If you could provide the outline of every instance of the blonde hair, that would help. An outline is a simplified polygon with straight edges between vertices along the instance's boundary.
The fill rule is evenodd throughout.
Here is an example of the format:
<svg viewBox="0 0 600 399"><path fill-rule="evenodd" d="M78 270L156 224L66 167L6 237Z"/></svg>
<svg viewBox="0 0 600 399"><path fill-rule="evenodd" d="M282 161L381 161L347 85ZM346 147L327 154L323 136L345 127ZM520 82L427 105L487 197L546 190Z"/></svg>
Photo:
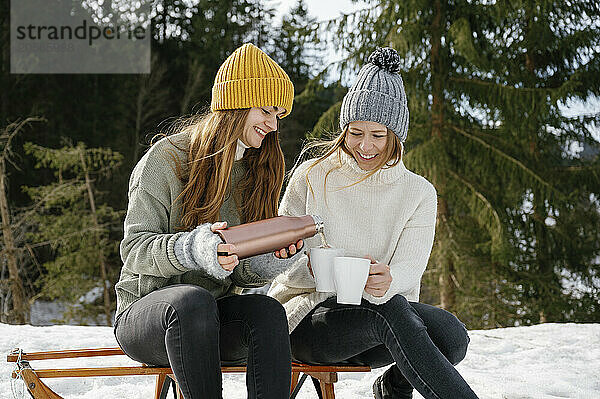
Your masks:
<svg viewBox="0 0 600 399"><path fill-rule="evenodd" d="M183 190L174 202L181 200L182 213L179 230L191 230L200 224L208 222L213 223L219 220L221 208L227 195L233 195L242 223L259 220L276 216L278 212L278 202L283 183L285 167L283 154L279 144L278 130L266 135L260 148L247 148L244 154L244 159L247 163L246 171L239 184L229 192L230 178L236 152L238 139L242 137L249 109L235 109L209 112L203 115L193 117L178 123L182 132L187 132L190 136L190 146L186 149L189 159L185 164L172 152L176 174L184 184Z"/></svg>
<svg viewBox="0 0 600 399"><path fill-rule="evenodd" d="M341 150L353 158L352 154L345 144L347 135L349 130L348 124L341 133L335 134L331 134L329 140L315 140L305 145L290 175L293 173L302 160L306 155L318 158L306 169L305 180L314 198L314 192L308 177L311 170L331 155L337 154L338 161L338 165L327 171L324 181L324 192L326 193L325 188L329 174L342 166L341 155ZM387 139L385 148L379 164L372 170L368 171L364 176L355 182L342 188L348 188L360 183L378 172L379 170L393 167L401 161L402 157L402 143L398 137L389 129L387 129Z"/></svg>

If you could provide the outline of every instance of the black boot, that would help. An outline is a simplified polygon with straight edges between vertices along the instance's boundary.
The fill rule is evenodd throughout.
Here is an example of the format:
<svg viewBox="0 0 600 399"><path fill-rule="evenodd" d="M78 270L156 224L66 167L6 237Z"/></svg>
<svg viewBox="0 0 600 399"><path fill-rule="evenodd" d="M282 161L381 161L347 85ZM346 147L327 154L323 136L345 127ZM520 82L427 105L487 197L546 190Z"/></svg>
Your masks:
<svg viewBox="0 0 600 399"><path fill-rule="evenodd" d="M395 365L393 365L374 381L373 386L374 399L412 399L413 388Z"/></svg>

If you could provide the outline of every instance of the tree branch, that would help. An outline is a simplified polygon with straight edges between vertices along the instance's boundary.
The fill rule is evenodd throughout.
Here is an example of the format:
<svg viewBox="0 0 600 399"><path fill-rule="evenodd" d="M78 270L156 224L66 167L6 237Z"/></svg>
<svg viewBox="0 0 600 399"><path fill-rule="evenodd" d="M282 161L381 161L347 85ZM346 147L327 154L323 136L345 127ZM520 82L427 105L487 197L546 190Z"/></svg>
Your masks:
<svg viewBox="0 0 600 399"><path fill-rule="evenodd" d="M475 195L479 200L483 202L486 207L491 211L497 224L499 229L502 229L502 224L499 216L495 209L486 197L474 187L475 186L448 168L447 172L453 177L468 187Z"/></svg>
<svg viewBox="0 0 600 399"><path fill-rule="evenodd" d="M461 129L454 125L450 125L451 128L458 133L470 139L479 143L488 149L496 153L505 159L516 165L530 175L536 180L540 182L543 185L560 194L554 187L543 179L537 174L530 169L519 160L509 155L497 148L491 145L482 139L471 134L462 129Z"/></svg>

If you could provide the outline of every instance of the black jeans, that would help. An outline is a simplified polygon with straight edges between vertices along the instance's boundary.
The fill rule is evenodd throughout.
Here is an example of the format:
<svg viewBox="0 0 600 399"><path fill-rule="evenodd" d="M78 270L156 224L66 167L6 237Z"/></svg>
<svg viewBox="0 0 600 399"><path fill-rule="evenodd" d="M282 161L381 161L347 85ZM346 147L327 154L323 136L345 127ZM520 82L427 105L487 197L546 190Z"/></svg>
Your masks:
<svg viewBox="0 0 600 399"><path fill-rule="evenodd" d="M246 382L249 398L267 398L280 399L289 397L291 374L291 359L287 321L283 307L275 299L262 295L238 295L216 299L206 290L196 285L173 285L154 291L138 300L119 316L115 324L115 336L120 346L127 355L133 359L146 364L171 367L185 399L222 398L221 362L228 364L247 364Z"/></svg>
<svg viewBox="0 0 600 399"><path fill-rule="evenodd" d="M375 305L363 300L361 305L349 305L337 304L335 297L328 299L311 311L291 334L291 342L293 358L300 361L315 364L360 364L378 368L395 362L401 373L392 373L399 381L393 381L395 385L411 384L425 398L445 399L478 398L453 366L465 357L469 339L465 326L452 314L436 307L420 303L408 302L402 295L396 295L384 304Z"/></svg>

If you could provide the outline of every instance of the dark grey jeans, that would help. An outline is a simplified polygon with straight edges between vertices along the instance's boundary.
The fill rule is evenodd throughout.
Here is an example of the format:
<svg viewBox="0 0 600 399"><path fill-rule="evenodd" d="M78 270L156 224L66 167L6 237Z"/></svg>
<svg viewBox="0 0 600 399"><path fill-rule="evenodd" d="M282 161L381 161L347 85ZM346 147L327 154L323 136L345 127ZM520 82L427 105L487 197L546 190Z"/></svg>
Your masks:
<svg viewBox="0 0 600 399"><path fill-rule="evenodd" d="M119 316L115 324L115 336L121 348L132 359L151 365L171 366L185 399L222 398L221 362L228 364L247 364L246 384L249 398L263 398L280 399L289 397L291 373L291 359L287 321L283 307L275 299L262 295L237 295L216 299L206 290L196 285L174 285L154 291L138 300Z"/></svg>
<svg viewBox="0 0 600 399"><path fill-rule="evenodd" d="M335 297L328 299L311 311L291 334L292 355L294 359L311 364L357 364L380 367L395 363L400 372L391 374L399 380L393 384L399 386L410 384L426 399L445 399L478 398L454 367L465 357L469 339L465 326L452 314L436 307L420 303L408 302L402 295L396 295L384 304L375 305L363 300L361 305L338 305Z"/></svg>

